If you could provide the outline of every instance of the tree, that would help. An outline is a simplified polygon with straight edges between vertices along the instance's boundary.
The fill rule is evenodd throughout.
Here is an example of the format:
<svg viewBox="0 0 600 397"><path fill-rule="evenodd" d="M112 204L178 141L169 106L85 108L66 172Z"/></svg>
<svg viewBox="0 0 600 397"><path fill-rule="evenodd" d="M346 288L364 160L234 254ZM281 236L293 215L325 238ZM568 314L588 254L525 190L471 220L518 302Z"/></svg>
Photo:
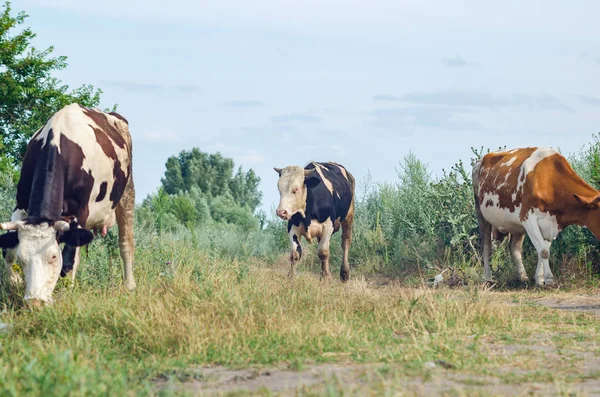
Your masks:
<svg viewBox="0 0 600 397"><path fill-rule="evenodd" d="M235 204L254 212L261 202L262 194L259 190L260 179L252 169L245 173L239 167L235 176L233 175L234 163L231 158L223 157L220 153L208 154L201 151L196 147L189 151L182 151L179 155L167 158L165 175L161 180L164 191L172 195L189 192L195 188L209 197L214 198L224 196L230 197Z"/></svg>
<svg viewBox="0 0 600 397"><path fill-rule="evenodd" d="M91 85L83 85L72 90L58 79L52 76L53 72L63 70L67 65L67 57L63 56L52 57L53 46L43 50L39 50L32 46L31 42L36 36L29 27L14 33L15 28L23 25L28 15L21 11L15 16L11 15L12 8L9 1L3 5L0 15L0 132L2 136L0 143L0 171L16 167L22 160L28 140L38 129L42 127L52 114L68 104L76 102L84 106L91 107L99 106L101 90L97 90Z"/></svg>

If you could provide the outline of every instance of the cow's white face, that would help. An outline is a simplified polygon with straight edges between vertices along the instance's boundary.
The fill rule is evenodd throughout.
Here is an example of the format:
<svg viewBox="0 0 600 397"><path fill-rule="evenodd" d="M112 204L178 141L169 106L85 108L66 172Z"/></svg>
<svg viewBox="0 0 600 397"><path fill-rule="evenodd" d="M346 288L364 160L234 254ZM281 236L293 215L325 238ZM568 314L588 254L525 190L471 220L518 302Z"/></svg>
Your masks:
<svg viewBox="0 0 600 397"><path fill-rule="evenodd" d="M19 244L16 251L18 260L22 263L26 286L24 299L35 304L52 302L52 293L57 283L62 266L62 257L57 237L57 231L47 223L43 223L39 225L24 225L18 231Z"/></svg>
<svg viewBox="0 0 600 397"><path fill-rule="evenodd" d="M63 242L71 246L80 246L88 244L93 238L93 234L85 229L71 229L68 223L64 221L58 221L51 225L46 222L38 224L28 224L23 221L0 223L0 229L7 230L16 230L16 238L3 238L0 244L4 248L15 249L17 257L23 267L25 282L25 301L35 306L52 303L52 294L59 278L63 263L62 255L59 244Z"/></svg>
<svg viewBox="0 0 600 397"><path fill-rule="evenodd" d="M300 212L305 216L305 212L307 193L307 188L311 188L316 186L320 183L320 179L313 175L314 170L306 170L297 166L289 166L282 169L274 168L276 172L280 175L278 182L278 188L280 195L280 201L275 214L283 220L289 220L295 213Z"/></svg>

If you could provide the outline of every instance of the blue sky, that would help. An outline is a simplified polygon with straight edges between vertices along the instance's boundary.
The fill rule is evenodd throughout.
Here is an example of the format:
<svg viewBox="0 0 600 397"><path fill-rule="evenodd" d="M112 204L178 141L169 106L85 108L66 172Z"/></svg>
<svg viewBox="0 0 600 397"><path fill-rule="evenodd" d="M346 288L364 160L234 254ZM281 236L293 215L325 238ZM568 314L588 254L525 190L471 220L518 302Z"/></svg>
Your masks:
<svg viewBox="0 0 600 397"><path fill-rule="evenodd" d="M16 0L12 8L29 13L28 23L38 35L35 43L39 48L54 45L56 54L69 56L69 67L57 76L73 87L87 82L104 90L102 107L118 103L120 112L129 120L134 143L134 173L138 202L158 187L167 157L195 146L206 152L219 151L247 169L252 167L262 179L263 207L268 212L278 199L274 166L303 165L310 161L336 161L345 165L361 182L369 171L375 181L395 181L398 163L410 150L428 164L434 175L461 159L468 162L471 147L550 146L570 154L585 145L600 128L600 3L592 1L524 1L413 0L409 1L355 0L258 1L126 0L85 1L77 0Z"/></svg>

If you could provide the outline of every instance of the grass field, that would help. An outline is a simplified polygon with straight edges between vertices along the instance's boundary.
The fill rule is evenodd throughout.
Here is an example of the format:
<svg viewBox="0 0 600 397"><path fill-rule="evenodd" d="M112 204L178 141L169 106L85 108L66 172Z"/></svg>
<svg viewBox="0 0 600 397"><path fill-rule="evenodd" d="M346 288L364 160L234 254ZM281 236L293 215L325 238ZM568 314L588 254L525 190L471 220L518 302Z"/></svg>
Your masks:
<svg viewBox="0 0 600 397"><path fill-rule="evenodd" d="M302 267L294 281L287 280L285 260L244 259L195 248L189 241L158 237L139 242L136 260L137 290L129 293L120 284L120 260L110 264L105 249L90 249L89 258L83 259L77 284L72 292L67 282L60 282L54 306L33 312L21 306L22 291L2 291L4 309L0 321L11 325L10 330L0 333L0 396L49 395L176 395L216 393L239 395L295 394L300 395L420 395L426 394L471 395L514 395L531 392L541 395L585 395L600 392L600 361L598 339L600 331L600 299L594 290L487 290L479 285L452 289L402 286L391 278L369 278L353 272L350 283L320 282L315 269Z"/></svg>

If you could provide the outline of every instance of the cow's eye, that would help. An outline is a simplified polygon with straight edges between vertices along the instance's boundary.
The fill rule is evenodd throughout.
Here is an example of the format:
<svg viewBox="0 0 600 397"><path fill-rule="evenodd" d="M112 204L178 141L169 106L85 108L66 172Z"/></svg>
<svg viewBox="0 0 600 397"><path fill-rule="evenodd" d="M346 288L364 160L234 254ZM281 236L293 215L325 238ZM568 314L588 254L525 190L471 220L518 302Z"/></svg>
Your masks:
<svg viewBox="0 0 600 397"><path fill-rule="evenodd" d="M57 254L53 255L52 254L51 261L55 261L57 259L57 255L55 255Z"/></svg>

